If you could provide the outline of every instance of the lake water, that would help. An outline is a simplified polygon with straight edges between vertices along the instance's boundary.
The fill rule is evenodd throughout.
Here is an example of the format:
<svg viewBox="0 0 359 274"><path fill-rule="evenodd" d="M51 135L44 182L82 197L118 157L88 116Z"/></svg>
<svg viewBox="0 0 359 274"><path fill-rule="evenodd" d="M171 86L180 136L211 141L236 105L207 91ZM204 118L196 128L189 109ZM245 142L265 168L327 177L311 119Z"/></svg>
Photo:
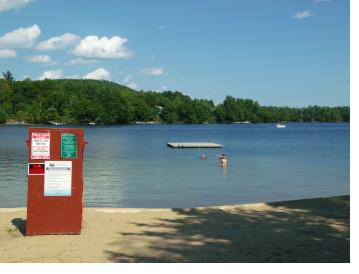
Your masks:
<svg viewBox="0 0 359 274"><path fill-rule="evenodd" d="M86 207L188 207L256 202L264 202L304 198L349 194L349 124L291 123L284 129L276 129L273 124L207 125L144 125L122 126L99 126L85 127L85 139L89 142L85 149L84 172L85 191L84 198ZM25 143L27 136L27 126L0 126L0 207L26 207L27 177L27 161ZM166 142L194 142L197 141L222 143L223 149L172 149L166 146ZM226 153L230 161L226 170L221 170L217 157L222 152ZM207 156L206 160L199 159L202 154Z"/></svg>

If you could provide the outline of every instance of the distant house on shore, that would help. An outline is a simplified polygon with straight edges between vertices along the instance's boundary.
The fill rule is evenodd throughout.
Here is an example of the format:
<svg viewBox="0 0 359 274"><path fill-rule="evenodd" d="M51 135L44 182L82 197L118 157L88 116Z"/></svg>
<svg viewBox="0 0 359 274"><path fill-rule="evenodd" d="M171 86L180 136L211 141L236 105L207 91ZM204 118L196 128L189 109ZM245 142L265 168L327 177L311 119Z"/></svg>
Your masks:
<svg viewBox="0 0 359 274"><path fill-rule="evenodd" d="M161 106L155 106L156 110L157 108L158 113L162 113L163 109L163 107Z"/></svg>

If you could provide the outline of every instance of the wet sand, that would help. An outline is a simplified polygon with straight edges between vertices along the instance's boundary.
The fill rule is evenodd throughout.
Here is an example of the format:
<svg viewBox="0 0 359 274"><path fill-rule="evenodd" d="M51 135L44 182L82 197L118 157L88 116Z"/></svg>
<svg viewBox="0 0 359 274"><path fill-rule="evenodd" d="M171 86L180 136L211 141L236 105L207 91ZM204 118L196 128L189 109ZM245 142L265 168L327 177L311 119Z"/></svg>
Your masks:
<svg viewBox="0 0 359 274"><path fill-rule="evenodd" d="M26 208L0 209L0 262L349 262L349 234L349 196L327 198L309 199L284 202L238 205L185 209L120 209L88 208L84 210L82 235L53 235L24 237Z"/></svg>

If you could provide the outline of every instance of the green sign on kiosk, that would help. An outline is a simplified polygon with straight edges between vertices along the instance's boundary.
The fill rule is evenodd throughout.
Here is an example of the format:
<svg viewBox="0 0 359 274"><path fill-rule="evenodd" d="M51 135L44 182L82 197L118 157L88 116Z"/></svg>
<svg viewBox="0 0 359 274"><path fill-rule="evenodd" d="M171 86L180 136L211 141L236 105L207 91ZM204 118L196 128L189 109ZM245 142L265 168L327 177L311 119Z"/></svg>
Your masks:
<svg viewBox="0 0 359 274"><path fill-rule="evenodd" d="M77 158L77 139L75 134L71 133L62 133L61 136L61 158Z"/></svg>

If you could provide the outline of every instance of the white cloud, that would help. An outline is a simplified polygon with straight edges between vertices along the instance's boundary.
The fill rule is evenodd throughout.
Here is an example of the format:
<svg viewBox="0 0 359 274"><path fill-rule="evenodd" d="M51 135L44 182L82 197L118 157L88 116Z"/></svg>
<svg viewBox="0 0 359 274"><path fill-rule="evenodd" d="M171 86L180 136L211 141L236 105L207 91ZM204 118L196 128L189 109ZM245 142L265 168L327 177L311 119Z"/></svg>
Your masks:
<svg viewBox="0 0 359 274"><path fill-rule="evenodd" d="M37 26L39 25L34 24L33 26L26 28L19 28L0 37L0 48L31 48L34 42L41 33L41 29Z"/></svg>
<svg viewBox="0 0 359 274"><path fill-rule="evenodd" d="M299 12L293 15L294 20L295 19L299 19L297 20L307 18L315 15L313 14L308 10L306 10L302 12Z"/></svg>
<svg viewBox="0 0 359 274"><path fill-rule="evenodd" d="M31 55L33 56L29 56L25 59L29 62L37 63L50 64L56 64L56 62L52 61L51 57L48 55Z"/></svg>
<svg viewBox="0 0 359 274"><path fill-rule="evenodd" d="M155 89L157 92L161 92L169 90L167 89L169 88L165 85L163 85L159 88Z"/></svg>
<svg viewBox="0 0 359 274"><path fill-rule="evenodd" d="M152 67L150 68L145 68L140 70L140 73L144 75L155 76L159 76L166 75L166 74L163 68L157 67Z"/></svg>
<svg viewBox="0 0 359 274"><path fill-rule="evenodd" d="M19 9L27 5L32 2L34 1L32 0L0 0L0 12L8 10L17 9Z"/></svg>
<svg viewBox="0 0 359 274"><path fill-rule="evenodd" d="M3 49L5 50L0 50L0 58L11 58L16 57L17 53L16 55L16 51L8 49Z"/></svg>
<svg viewBox="0 0 359 274"><path fill-rule="evenodd" d="M38 78L39 80L48 79L56 79L63 78L63 74L62 70L58 69L59 70L52 70L44 71L42 75Z"/></svg>
<svg viewBox="0 0 359 274"><path fill-rule="evenodd" d="M95 70L91 72L90 72L83 76L83 79L88 79L105 80L109 80L111 76L110 72L107 70L103 68L100 68Z"/></svg>
<svg viewBox="0 0 359 274"><path fill-rule="evenodd" d="M124 85L132 89L136 89L135 90L139 87L138 86L135 82L131 81L133 79L133 75L126 75L123 80Z"/></svg>
<svg viewBox="0 0 359 274"><path fill-rule="evenodd" d="M131 82L126 85L126 86L132 89L136 90L138 87L136 83L132 82Z"/></svg>
<svg viewBox="0 0 359 274"><path fill-rule="evenodd" d="M87 36L79 42L76 46L72 51L73 55L82 57L91 58L111 59L114 58L129 58L134 55L124 46L128 39L118 36L114 36L110 38L105 37L91 36Z"/></svg>
<svg viewBox="0 0 359 274"><path fill-rule="evenodd" d="M36 49L41 50L53 50L62 49L66 48L66 47L76 43L80 38L80 37L74 34L70 33L66 33L62 35L50 38L47 40L41 42L37 45Z"/></svg>
<svg viewBox="0 0 359 274"><path fill-rule="evenodd" d="M123 80L124 83L129 83L130 81L133 77L132 75L126 75L124 79Z"/></svg>
<svg viewBox="0 0 359 274"><path fill-rule="evenodd" d="M80 57L75 59L74 59L69 62L70 65L87 64L92 64L98 62L98 60L90 59L85 59Z"/></svg>

